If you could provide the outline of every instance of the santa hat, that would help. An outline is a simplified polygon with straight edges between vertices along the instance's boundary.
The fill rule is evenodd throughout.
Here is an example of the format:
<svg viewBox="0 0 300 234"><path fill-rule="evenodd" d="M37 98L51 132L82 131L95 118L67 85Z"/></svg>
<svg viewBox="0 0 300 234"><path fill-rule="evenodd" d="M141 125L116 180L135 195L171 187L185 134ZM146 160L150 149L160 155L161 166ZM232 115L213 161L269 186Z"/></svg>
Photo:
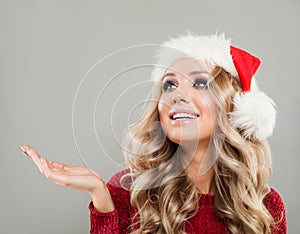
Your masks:
<svg viewBox="0 0 300 234"><path fill-rule="evenodd" d="M253 76L257 70L260 64L260 60L256 57L245 51L231 45L231 41L225 38L224 34L207 36L199 36L188 33L188 35L176 38L172 38L168 41L162 44L156 55L156 61L157 65L152 73L152 79L156 81L160 80L166 69L176 59L189 56L201 61L205 61L214 66L216 65L221 67L239 80L242 89L242 93L237 92L234 98L234 107L233 111L229 113L231 125L241 131L244 138L253 139L262 140L272 135L275 124L276 116L276 105L272 99L258 89L256 82Z"/></svg>

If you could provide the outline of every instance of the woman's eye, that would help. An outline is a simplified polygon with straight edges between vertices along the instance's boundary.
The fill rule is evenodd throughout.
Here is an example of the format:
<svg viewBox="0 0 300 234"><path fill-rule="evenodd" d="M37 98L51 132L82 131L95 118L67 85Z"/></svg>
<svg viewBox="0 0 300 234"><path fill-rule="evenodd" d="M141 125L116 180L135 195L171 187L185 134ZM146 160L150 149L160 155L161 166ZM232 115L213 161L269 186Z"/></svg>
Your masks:
<svg viewBox="0 0 300 234"><path fill-rule="evenodd" d="M207 80L200 78L199 78L195 80L193 86L194 87L196 87L200 89L204 89L208 87L208 83Z"/></svg>
<svg viewBox="0 0 300 234"><path fill-rule="evenodd" d="M164 92L168 91L168 90L177 88L177 85L172 81L166 81L165 83L164 81L162 88Z"/></svg>

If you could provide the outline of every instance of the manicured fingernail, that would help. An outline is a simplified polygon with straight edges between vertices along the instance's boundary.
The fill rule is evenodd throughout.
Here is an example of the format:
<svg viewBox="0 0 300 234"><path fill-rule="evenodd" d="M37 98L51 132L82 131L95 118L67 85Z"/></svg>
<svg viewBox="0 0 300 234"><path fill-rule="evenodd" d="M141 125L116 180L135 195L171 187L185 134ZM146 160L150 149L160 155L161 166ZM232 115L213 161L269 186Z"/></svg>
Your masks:
<svg viewBox="0 0 300 234"><path fill-rule="evenodd" d="M20 146L20 148L25 156L31 158L24 147Z"/></svg>
<svg viewBox="0 0 300 234"><path fill-rule="evenodd" d="M31 157L30 156L25 153L27 152L23 152L23 154L27 157L31 159Z"/></svg>

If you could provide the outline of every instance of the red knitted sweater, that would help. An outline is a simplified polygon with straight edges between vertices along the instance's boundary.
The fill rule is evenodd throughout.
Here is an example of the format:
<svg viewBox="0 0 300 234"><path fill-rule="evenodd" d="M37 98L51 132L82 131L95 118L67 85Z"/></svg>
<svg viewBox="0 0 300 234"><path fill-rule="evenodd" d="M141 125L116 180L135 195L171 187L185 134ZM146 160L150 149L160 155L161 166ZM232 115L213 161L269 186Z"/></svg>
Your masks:
<svg viewBox="0 0 300 234"><path fill-rule="evenodd" d="M129 191L121 188L120 181L121 176L129 170L123 170L114 175L107 184L107 186L111 194L116 209L114 211L106 213L99 212L94 209L92 201L89 205L91 226L90 234L120 234L131 233L129 228L133 217L136 213L136 209L131 206L130 201L130 196ZM191 234L203 233L212 234L218 234L229 233L224 223L217 215L213 207L214 199L214 195L208 194L202 194L200 198L198 210L195 216L189 219L185 226L186 233ZM271 234L285 234L287 231L286 220L286 216L283 202L279 194L271 187L271 191L264 200L264 203L272 216L276 224Z"/></svg>

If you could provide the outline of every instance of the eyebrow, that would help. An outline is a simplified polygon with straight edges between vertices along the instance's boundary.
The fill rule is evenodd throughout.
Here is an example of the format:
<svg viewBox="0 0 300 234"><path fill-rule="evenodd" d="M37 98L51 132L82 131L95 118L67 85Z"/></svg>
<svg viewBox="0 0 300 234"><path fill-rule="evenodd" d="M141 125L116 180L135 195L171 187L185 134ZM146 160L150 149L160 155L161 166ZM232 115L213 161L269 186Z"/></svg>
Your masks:
<svg viewBox="0 0 300 234"><path fill-rule="evenodd" d="M174 78L175 74L174 73L169 72L165 74L164 74L161 79L162 81L165 77L169 76L173 76Z"/></svg>
<svg viewBox="0 0 300 234"><path fill-rule="evenodd" d="M200 74L204 74L202 73L207 74L209 73L207 71L203 71L199 70L200 71L196 70L198 71L193 71L189 73L190 77L192 75ZM175 73L170 72L166 73L165 75L163 75L161 79L163 79L168 76L176 77L174 76L176 76Z"/></svg>
<svg viewBox="0 0 300 234"><path fill-rule="evenodd" d="M206 71L192 71L192 73L191 71L189 75L202 74L210 74Z"/></svg>

